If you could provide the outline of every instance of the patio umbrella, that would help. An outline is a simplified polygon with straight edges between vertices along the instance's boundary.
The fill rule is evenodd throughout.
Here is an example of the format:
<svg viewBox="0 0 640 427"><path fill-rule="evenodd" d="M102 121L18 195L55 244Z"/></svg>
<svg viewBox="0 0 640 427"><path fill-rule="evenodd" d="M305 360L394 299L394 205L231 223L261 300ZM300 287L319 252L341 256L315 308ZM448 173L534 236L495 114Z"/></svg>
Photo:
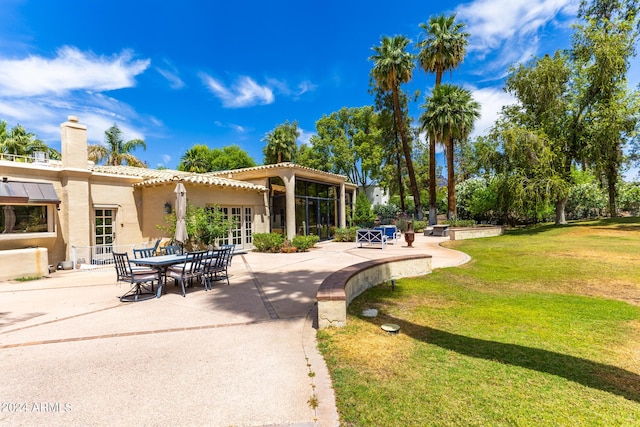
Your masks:
<svg viewBox="0 0 640 427"><path fill-rule="evenodd" d="M182 243L186 242L188 238L186 227L186 221L185 221L187 201L186 196L186 191L184 186L182 183L178 183L174 191L176 194L176 221L175 240Z"/></svg>
<svg viewBox="0 0 640 427"><path fill-rule="evenodd" d="M4 229L3 233L12 233L15 225L16 215L15 217L14 208L11 206L4 206L4 212L5 220Z"/></svg>

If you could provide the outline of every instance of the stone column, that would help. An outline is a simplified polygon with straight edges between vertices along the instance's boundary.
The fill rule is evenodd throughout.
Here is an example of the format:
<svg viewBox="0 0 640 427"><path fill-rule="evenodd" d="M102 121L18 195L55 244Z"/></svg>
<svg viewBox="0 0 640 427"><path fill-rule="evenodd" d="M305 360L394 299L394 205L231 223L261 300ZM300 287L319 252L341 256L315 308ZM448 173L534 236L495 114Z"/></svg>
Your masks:
<svg viewBox="0 0 640 427"><path fill-rule="evenodd" d="M90 201L90 189L89 180L91 173L88 168L87 126L78 123L78 117L69 115L68 121L61 124L61 138L63 170L61 172L61 183L63 188L62 201L59 214L63 237L65 244L66 260L71 260L72 246L90 246L92 242L92 215Z"/></svg>
<svg viewBox="0 0 640 427"><path fill-rule="evenodd" d="M296 234L295 213L295 173L291 170L287 170L281 177L285 185L285 207L286 237L290 240L294 238Z"/></svg>

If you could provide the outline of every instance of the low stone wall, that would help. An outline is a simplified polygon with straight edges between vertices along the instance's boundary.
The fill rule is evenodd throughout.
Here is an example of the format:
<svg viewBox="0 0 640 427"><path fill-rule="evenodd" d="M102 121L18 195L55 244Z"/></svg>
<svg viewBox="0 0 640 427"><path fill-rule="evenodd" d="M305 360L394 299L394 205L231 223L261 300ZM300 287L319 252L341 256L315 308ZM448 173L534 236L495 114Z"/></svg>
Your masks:
<svg viewBox="0 0 640 427"><path fill-rule="evenodd" d="M0 270L0 281L12 280L17 278L36 277L41 277L49 273L48 264L48 250L45 248L25 248L27 249L4 250L0 251L0 264L2 267Z"/></svg>
<svg viewBox="0 0 640 427"><path fill-rule="evenodd" d="M504 233L504 227L500 226L488 226L486 227L476 227L454 228L449 228L449 232L450 240L461 240L477 238L490 237L501 235Z"/></svg>
<svg viewBox="0 0 640 427"><path fill-rule="evenodd" d="M432 272L432 256L421 254L367 261L344 268L328 276L322 283L317 293L318 313L318 327L323 328L334 326L346 326L346 319L347 307L352 300L366 290L388 280L425 275Z"/></svg>

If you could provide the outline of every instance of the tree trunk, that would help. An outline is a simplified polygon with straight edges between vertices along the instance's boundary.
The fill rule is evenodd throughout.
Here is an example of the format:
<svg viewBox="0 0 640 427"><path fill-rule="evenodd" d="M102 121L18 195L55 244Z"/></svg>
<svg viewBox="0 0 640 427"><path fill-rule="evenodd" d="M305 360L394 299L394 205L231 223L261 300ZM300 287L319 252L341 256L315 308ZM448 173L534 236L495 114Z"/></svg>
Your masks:
<svg viewBox="0 0 640 427"><path fill-rule="evenodd" d="M429 224L433 225L437 224L437 210L436 187L436 163L435 148L436 144L435 137L431 136L429 139Z"/></svg>
<svg viewBox="0 0 640 427"><path fill-rule="evenodd" d="M400 204L400 208L401 212L406 212L405 203L405 197L401 169L402 167L400 154L399 147L397 147L397 139L396 141L396 148L397 174L399 188Z"/></svg>
<svg viewBox="0 0 640 427"><path fill-rule="evenodd" d="M396 87L392 91L395 110L395 114L398 125L398 129L400 133L408 173L410 181L410 185L413 196L418 217L418 219L422 219L422 210L420 202L420 197L413 167L410 149L407 141L399 105L399 97Z"/></svg>
<svg viewBox="0 0 640 427"><path fill-rule="evenodd" d="M448 195L448 219L452 220L456 220L456 206L455 183L454 158L453 147L453 138L449 137L447 143L447 151L446 155L447 159L447 181Z"/></svg>
<svg viewBox="0 0 640 427"><path fill-rule="evenodd" d="M565 215L566 209L566 204L569 197L564 197L557 200L555 204L555 225L562 225L567 224Z"/></svg>

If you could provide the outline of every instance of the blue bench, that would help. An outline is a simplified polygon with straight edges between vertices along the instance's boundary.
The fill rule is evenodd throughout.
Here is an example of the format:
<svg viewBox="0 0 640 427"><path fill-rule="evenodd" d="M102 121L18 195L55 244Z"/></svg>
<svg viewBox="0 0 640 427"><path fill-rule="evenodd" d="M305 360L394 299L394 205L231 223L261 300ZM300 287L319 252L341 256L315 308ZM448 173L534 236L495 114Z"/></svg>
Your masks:
<svg viewBox="0 0 640 427"><path fill-rule="evenodd" d="M385 249L387 242L387 237L382 230L378 229L360 229L356 231L356 239L357 247L362 247L363 244L374 245L380 245L381 249Z"/></svg>
<svg viewBox="0 0 640 427"><path fill-rule="evenodd" d="M382 225L384 226L375 227L374 230L381 230L387 237L387 241L393 240L393 243L396 244L398 239L401 237L401 234L397 229L395 225Z"/></svg>

